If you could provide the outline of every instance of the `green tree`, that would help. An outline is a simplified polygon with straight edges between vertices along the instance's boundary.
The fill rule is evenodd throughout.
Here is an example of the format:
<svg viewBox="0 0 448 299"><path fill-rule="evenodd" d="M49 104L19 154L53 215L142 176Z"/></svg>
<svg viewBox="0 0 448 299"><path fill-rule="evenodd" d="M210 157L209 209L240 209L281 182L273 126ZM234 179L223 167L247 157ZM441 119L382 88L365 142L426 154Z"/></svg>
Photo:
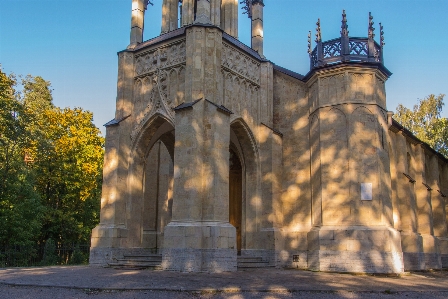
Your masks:
<svg viewBox="0 0 448 299"><path fill-rule="evenodd" d="M25 151L29 143L29 134L26 128L28 117L21 102L17 98L17 94L15 91L16 81L13 75L8 76L0 70L0 246L3 247L10 244L28 246L34 243L39 235L41 227L41 219L43 210L40 202L38 193L34 190L33 185L34 178L32 172L24 161Z"/></svg>
<svg viewBox="0 0 448 299"><path fill-rule="evenodd" d="M78 108L73 109L67 108L63 109L53 108L43 112L39 126L46 128L43 132L45 142L40 142L38 146L34 165L37 177L36 187L42 198L47 210L44 222L43 239L51 238L62 243L89 243L91 230L99 221L99 208L104 139L100 135L99 129L92 124L92 113Z"/></svg>
<svg viewBox="0 0 448 299"><path fill-rule="evenodd" d="M23 87L23 99L22 99L24 106L36 115L54 107L51 87L51 83L49 81L45 81L42 77L38 76L34 77L28 74L25 78L23 78L21 83Z"/></svg>
<svg viewBox="0 0 448 299"><path fill-rule="evenodd" d="M434 149L448 158L448 119L440 116L444 105L443 99L445 95L441 94L437 96L432 94L419 101L411 110L400 104L397 107L394 119L414 134L418 138L429 145Z"/></svg>
<svg viewBox="0 0 448 299"><path fill-rule="evenodd" d="M59 260L58 256L56 252L56 245L54 241L51 238L45 241L44 252L43 257L41 263L42 266L54 265L58 264L58 260Z"/></svg>
<svg viewBox="0 0 448 299"><path fill-rule="evenodd" d="M43 125L43 118L46 111L54 108L51 86L51 83L38 76L35 77L28 75L20 81L23 88L20 94L20 100L23 106L24 111L28 116L28 120L26 124L26 129L31 137L28 143L27 152L29 159L33 160L36 155L37 147L43 147L43 145L49 141L45 137L45 133L46 129Z"/></svg>
<svg viewBox="0 0 448 299"><path fill-rule="evenodd" d="M30 165L35 176L34 188L40 196L42 204L45 208L42 229L40 235L40 242L51 239L58 244L79 243L89 243L91 230L99 221L99 207L104 140L100 135L100 130L93 125L91 113L80 108L70 109L60 109L53 104L51 84L40 77L35 77L28 75L21 82L23 89L20 95L24 111L30 117L25 126L31 137L25 152L31 161Z"/></svg>
<svg viewBox="0 0 448 299"><path fill-rule="evenodd" d="M53 104L51 84L40 77L27 76L21 80L21 92L17 92L17 81L13 75L8 76L0 71L0 246L8 244L42 244L53 245L84 244L89 242L91 230L99 221L99 210L104 139L100 136L100 132L92 122L92 113L79 108L71 108L60 109Z"/></svg>

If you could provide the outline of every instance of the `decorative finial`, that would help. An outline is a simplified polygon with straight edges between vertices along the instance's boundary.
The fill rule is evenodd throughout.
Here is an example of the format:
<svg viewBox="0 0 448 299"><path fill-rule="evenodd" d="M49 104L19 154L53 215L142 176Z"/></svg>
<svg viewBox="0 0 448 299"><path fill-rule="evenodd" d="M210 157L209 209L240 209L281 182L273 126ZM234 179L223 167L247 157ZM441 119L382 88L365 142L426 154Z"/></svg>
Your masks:
<svg viewBox="0 0 448 299"><path fill-rule="evenodd" d="M144 9L147 10L147 8L148 4L152 6L153 6L153 2L152 4L151 0L145 0L144 3Z"/></svg>
<svg viewBox="0 0 448 299"><path fill-rule="evenodd" d="M310 58L311 56L312 50L311 37L312 33L313 32L309 31L308 36L308 51Z"/></svg>
<svg viewBox="0 0 448 299"><path fill-rule="evenodd" d="M349 34L347 20L345 10L343 10L342 19L341 32L341 36L347 36L348 38L348 32Z"/></svg>
<svg viewBox="0 0 448 299"><path fill-rule="evenodd" d="M381 48L383 48L385 44L384 39L384 34L383 27L381 23L379 23L380 27L380 44Z"/></svg>
<svg viewBox="0 0 448 299"><path fill-rule="evenodd" d="M247 14L250 19L252 19L252 8L251 10L252 4L252 0L243 0L239 3L242 4L243 14Z"/></svg>
<svg viewBox="0 0 448 299"><path fill-rule="evenodd" d="M316 38L315 42L317 43L321 42L321 33L320 18L319 18L316 24L317 28L316 29Z"/></svg>
<svg viewBox="0 0 448 299"><path fill-rule="evenodd" d="M369 20L368 37L370 39L374 39L375 35L374 32L375 28L373 26L374 24L373 19L373 15L372 17L371 12L369 12Z"/></svg>

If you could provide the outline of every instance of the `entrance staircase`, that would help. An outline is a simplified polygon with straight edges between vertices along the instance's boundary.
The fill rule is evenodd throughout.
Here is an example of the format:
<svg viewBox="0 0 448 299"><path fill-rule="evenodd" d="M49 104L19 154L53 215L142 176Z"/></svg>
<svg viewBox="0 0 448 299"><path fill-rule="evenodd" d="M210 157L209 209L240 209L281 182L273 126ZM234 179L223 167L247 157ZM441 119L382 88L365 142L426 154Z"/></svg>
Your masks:
<svg viewBox="0 0 448 299"><path fill-rule="evenodd" d="M148 254L144 255L124 255L124 257L108 264L110 268L119 269L134 269L132 270L144 269L161 270L162 256L161 254ZM269 262L264 260L260 257L237 256L237 270L247 270L259 268L263 268L270 267Z"/></svg>
<svg viewBox="0 0 448 299"><path fill-rule="evenodd" d="M259 268L263 268L270 267L269 262L264 260L260 257L259 257L238 256L237 257L237 266L238 270L246 270Z"/></svg>
<svg viewBox="0 0 448 299"><path fill-rule="evenodd" d="M149 254L145 255L126 255L121 259L117 259L117 261L107 264L111 267L117 269L146 269L161 270L162 256L161 254Z"/></svg>

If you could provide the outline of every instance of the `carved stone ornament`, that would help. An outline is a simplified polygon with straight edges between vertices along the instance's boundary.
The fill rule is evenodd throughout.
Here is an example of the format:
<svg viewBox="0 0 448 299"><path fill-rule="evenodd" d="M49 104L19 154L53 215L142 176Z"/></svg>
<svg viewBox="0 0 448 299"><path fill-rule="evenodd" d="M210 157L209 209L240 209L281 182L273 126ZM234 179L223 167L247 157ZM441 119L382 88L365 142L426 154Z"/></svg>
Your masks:
<svg viewBox="0 0 448 299"><path fill-rule="evenodd" d="M222 58L222 66L229 71L233 72L255 84L259 86L260 82L260 63L246 55L237 50L229 45L224 43L223 45Z"/></svg>
<svg viewBox="0 0 448 299"><path fill-rule="evenodd" d="M186 51L185 40L182 40L172 44L158 48L136 55L135 72L135 76L140 76L145 74L152 73L157 69L163 69L176 66L177 65L185 63L186 59Z"/></svg>
<svg viewBox="0 0 448 299"><path fill-rule="evenodd" d="M153 115L157 114L161 114L174 123L174 112L172 108L172 102L169 98L167 92L167 76L166 71L160 69L156 69L152 75L144 79L151 84L152 88L149 92L145 97L146 102L147 104L140 116L136 118L136 124L133 129L131 135L131 140L134 140L137 135L142 128L145 124Z"/></svg>
<svg viewBox="0 0 448 299"><path fill-rule="evenodd" d="M153 6L153 2L152 4L151 0L145 0L144 3L144 9L147 10L148 5L149 5Z"/></svg>

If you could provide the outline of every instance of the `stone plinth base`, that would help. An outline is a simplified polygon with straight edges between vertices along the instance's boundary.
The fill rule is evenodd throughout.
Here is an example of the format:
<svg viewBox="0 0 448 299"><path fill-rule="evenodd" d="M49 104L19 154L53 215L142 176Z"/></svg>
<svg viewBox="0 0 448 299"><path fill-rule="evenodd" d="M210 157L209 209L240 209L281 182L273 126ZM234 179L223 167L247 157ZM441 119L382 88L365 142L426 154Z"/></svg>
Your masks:
<svg viewBox="0 0 448 299"><path fill-rule="evenodd" d="M242 257L258 258L262 258L263 261L269 262L269 266L275 267L276 263L276 254L275 250L263 249L242 249L240 255Z"/></svg>
<svg viewBox="0 0 448 299"><path fill-rule="evenodd" d="M350 227L336 227L324 226L326 227L315 228L308 233L308 269L319 271L349 272L372 273L401 273L404 271L403 262L403 256L400 244L400 233L391 228L379 226L375 227L352 226Z"/></svg>
<svg viewBox="0 0 448 299"><path fill-rule="evenodd" d="M107 266L109 263L118 261L116 259L121 259L126 255L147 255L155 253L153 249L139 248L103 248L97 247L95 248L91 247L90 250L89 264L92 266Z"/></svg>
<svg viewBox="0 0 448 299"><path fill-rule="evenodd" d="M281 268L282 268L308 269L308 252L306 251L293 251L279 250L281 251L276 251L276 267Z"/></svg>
<svg viewBox="0 0 448 299"><path fill-rule="evenodd" d="M128 237L128 230L123 226L106 225L100 224L92 230L91 243L91 247L119 247L120 243L120 239Z"/></svg>
<svg viewBox="0 0 448 299"><path fill-rule="evenodd" d="M442 260L440 254L436 253L427 253L419 252L415 253L411 252L403 252L404 268L405 271L415 271L424 270L437 269L441 269L442 265Z"/></svg>
<svg viewBox="0 0 448 299"><path fill-rule="evenodd" d="M218 272L237 271L237 265L236 230L230 223L210 222L171 222L165 227L164 236L164 248L162 252L162 268L165 270L187 272Z"/></svg>
<svg viewBox="0 0 448 299"><path fill-rule="evenodd" d="M89 263L92 265L106 265L110 262L117 258L121 258L123 256L121 247L121 240L127 237L128 233L127 229L122 226L108 225L100 224L92 230L91 244L90 253Z"/></svg>
<svg viewBox="0 0 448 299"><path fill-rule="evenodd" d="M318 271L341 272L366 273L403 273L403 256L401 252L387 252L371 251L367 252L337 251L322 250L320 251L308 252L308 269Z"/></svg>
<svg viewBox="0 0 448 299"><path fill-rule="evenodd" d="M442 269L442 261L440 255L439 242L438 238L431 235L421 235L417 233L409 232L403 232L401 237L405 271L414 271L434 269Z"/></svg>
<svg viewBox="0 0 448 299"><path fill-rule="evenodd" d="M439 241L439 248L441 260L441 264L442 268L448 268L448 238L442 237L437 237Z"/></svg>
<svg viewBox="0 0 448 299"><path fill-rule="evenodd" d="M162 268L169 271L190 272L213 272L217 273L222 272L228 272L237 271L237 258L236 260L237 253L236 249L232 250L233 249L163 249Z"/></svg>
<svg viewBox="0 0 448 299"><path fill-rule="evenodd" d="M447 269L448 269L448 254L441 254L440 256L441 258L442 268Z"/></svg>

